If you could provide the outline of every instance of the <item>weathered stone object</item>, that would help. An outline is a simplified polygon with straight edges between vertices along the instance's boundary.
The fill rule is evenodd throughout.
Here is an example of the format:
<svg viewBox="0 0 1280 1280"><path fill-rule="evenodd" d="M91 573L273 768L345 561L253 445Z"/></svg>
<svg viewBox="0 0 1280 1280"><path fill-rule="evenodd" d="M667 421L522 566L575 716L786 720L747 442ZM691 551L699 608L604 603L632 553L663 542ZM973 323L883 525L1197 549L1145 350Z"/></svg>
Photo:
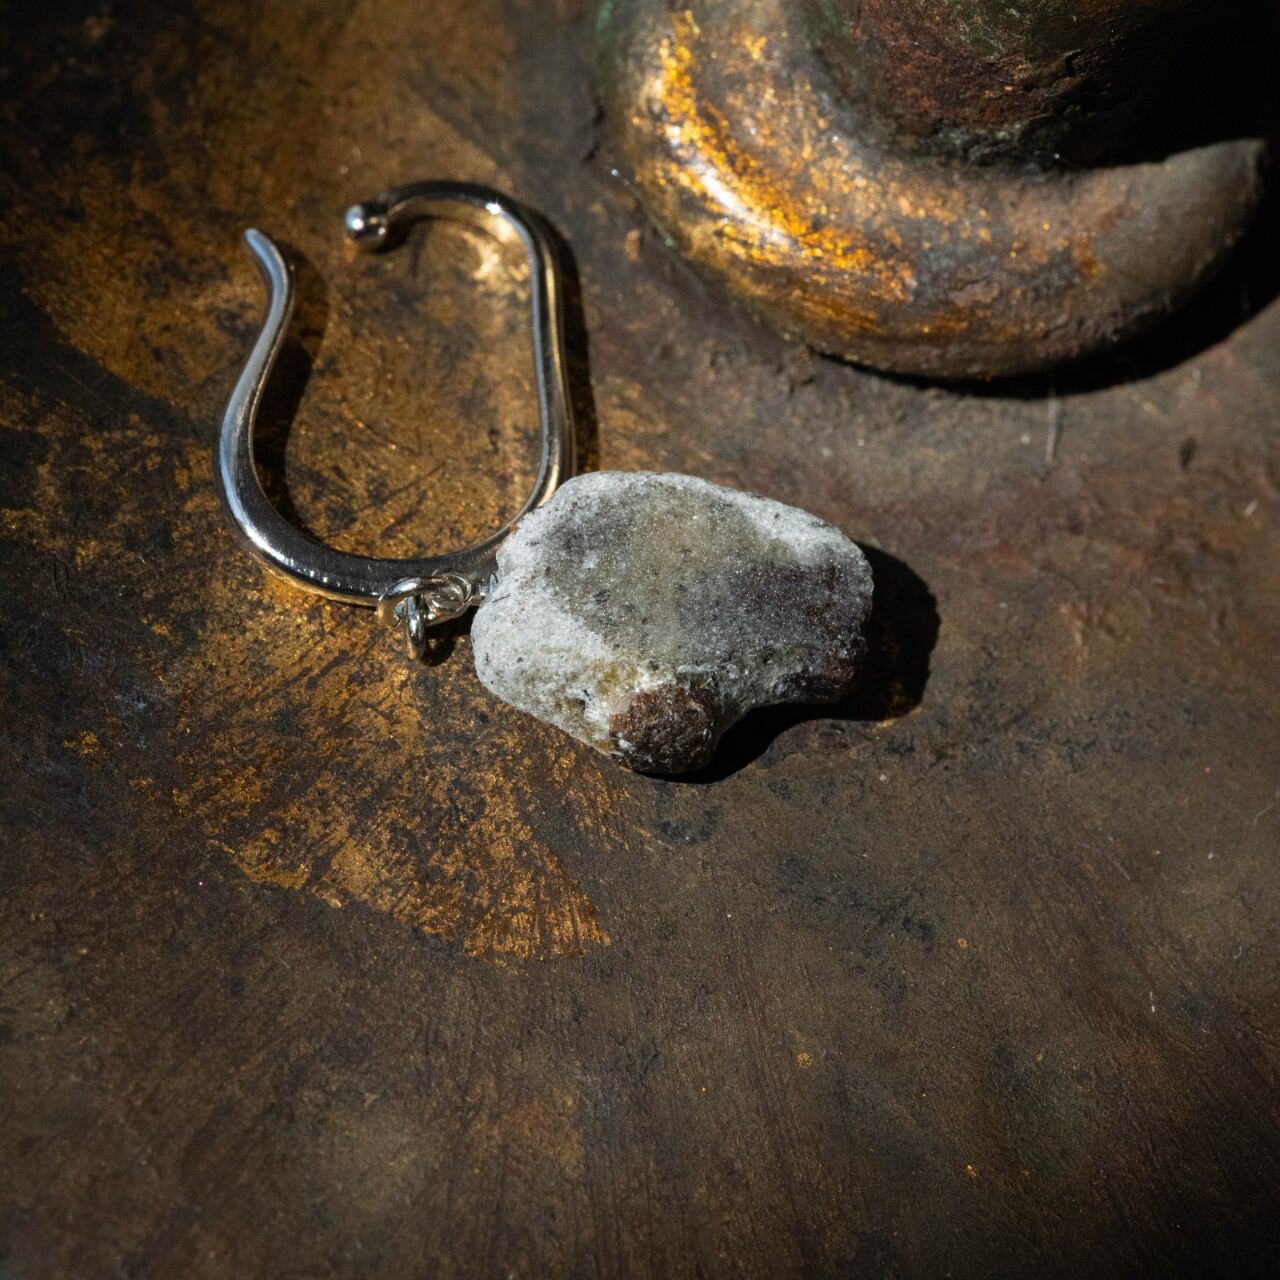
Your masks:
<svg viewBox="0 0 1280 1280"><path fill-rule="evenodd" d="M832 702L850 693L859 679L873 579L865 555L844 534L806 511L683 475L642 473L595 473L569 480L545 506L526 516L499 551L497 581L475 617L472 633L478 677L499 698L641 771L681 773L707 765L723 732L753 708L784 702Z"/></svg>

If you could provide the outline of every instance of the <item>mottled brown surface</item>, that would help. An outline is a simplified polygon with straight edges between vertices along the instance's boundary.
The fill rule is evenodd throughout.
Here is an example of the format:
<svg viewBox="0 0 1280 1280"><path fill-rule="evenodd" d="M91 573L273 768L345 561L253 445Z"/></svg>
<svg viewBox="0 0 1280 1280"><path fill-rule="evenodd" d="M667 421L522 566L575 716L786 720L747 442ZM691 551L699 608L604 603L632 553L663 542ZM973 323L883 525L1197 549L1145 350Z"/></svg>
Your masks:
<svg viewBox="0 0 1280 1280"><path fill-rule="evenodd" d="M0 207L5 239L0 409L0 822L0 1274L44 1277L1248 1275L1275 1271L1280 1180L1280 747L1277 738L1280 325L1268 252L1245 264L1174 331L1074 378L995 394L921 388L807 356L707 291L652 232L601 144L589 81L591 12L583 2L209 4L20 5L7 10ZM490 527L528 488L533 427L519 290L480 240L439 227L379 262L345 260L340 211L394 181L433 175L497 183L546 213L575 248L589 352L574 338L595 466L686 470L803 506L880 548L871 684L849 707L759 716L726 739L714 773L684 784L632 775L488 697L474 678L465 630L435 666L411 667L368 613L309 601L270 583L232 546L209 485L210 442L262 301L239 231L258 224L305 258L298 337L266 423L263 466L296 519L342 545L401 552L450 544Z"/></svg>
<svg viewBox="0 0 1280 1280"><path fill-rule="evenodd" d="M682 772L709 764L718 737L716 708L713 696L672 683L639 692L623 712L611 718L610 732L627 766L648 772Z"/></svg>
<svg viewBox="0 0 1280 1280"><path fill-rule="evenodd" d="M791 0L809 19L811 34L822 46L824 61L845 92L898 123L902 145L920 141L970 159L1067 153L1077 164L1086 158L1108 159L1105 152L1166 103L1175 66L1184 82L1188 71L1176 57L1186 46L1204 41L1210 14L1217 29L1240 22L1239 0L1041 0L1016 6L1004 0Z"/></svg>

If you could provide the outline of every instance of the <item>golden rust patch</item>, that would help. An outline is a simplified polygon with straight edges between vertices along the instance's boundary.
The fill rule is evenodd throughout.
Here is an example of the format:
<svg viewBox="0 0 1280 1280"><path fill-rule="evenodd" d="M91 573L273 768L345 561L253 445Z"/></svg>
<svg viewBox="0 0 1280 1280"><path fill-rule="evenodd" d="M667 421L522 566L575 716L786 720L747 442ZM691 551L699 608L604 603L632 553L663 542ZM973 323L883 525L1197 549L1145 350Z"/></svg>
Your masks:
<svg viewBox="0 0 1280 1280"><path fill-rule="evenodd" d="M333 85L412 80L422 46L432 45L437 82L462 84L501 111L509 108L513 37L498 21L483 49L450 44L450 29L482 21L477 15L407 14L399 37L374 51L357 24L303 9L272 10L273 38L296 50L292 78L261 80L251 98L235 91L237 49L215 42L190 64L204 132L198 148L150 70L136 89L143 128L167 163L160 178L140 165L125 174L96 151L76 165L79 217L66 220L57 243L24 242L24 287L59 339L91 361L105 387L116 377L165 408L145 406L149 421L166 414L171 434L66 411L34 473L30 505L3 513L5 531L41 547L77 582L108 571L130 582L154 684L174 722L172 804L254 881L313 894L334 906L360 902L481 956L539 959L578 954L609 941L588 898L556 856L565 843L591 843L615 793L560 740L494 703L474 681L466 638L438 668L411 668L367 612L322 605L261 573L232 542L212 494L209 463L219 411L263 309L262 287L239 238L251 221L283 241L299 269L299 311L260 426L260 459L271 494L325 541L378 555L408 555L464 543L497 526L524 499L536 462L536 419L521 260L470 232L423 226L401 253L351 261L342 248L340 209L404 175L404 155L430 156L433 171L507 186L494 158L420 101L388 137L377 96L339 91L322 112L341 110L346 128L322 128L305 147L282 140L264 152L262 119L312 113L292 100L297 84ZM85 760L107 767L115 727L96 725L66 741ZM163 510L116 500L86 518L83 493L130 495L145 481ZM181 32L158 28L152 68L185 58ZM145 541L160 528L167 539L160 576ZM71 621L67 634L88 648L99 642L89 627Z"/></svg>
<svg viewBox="0 0 1280 1280"><path fill-rule="evenodd" d="M84 730L65 741L64 745L75 751L83 758L87 760L94 759L102 755L103 749L97 734L89 730Z"/></svg>
<svg viewBox="0 0 1280 1280"><path fill-rule="evenodd" d="M858 242L847 230L816 224L813 206L797 201L793 193L778 183L754 154L739 144L727 117L718 107L700 101L695 81L700 29L691 11L672 14L672 35L661 42L657 78L651 90L651 102L664 120L664 131L675 161L666 176L720 210L729 219L718 231L747 255L766 262L779 251L798 252L841 270L875 273L888 293L902 297L907 283L892 266L879 261L865 243ZM763 60L767 39L743 32L738 43L751 64ZM798 159L805 163L813 159L812 144L801 144Z"/></svg>
<svg viewBox="0 0 1280 1280"><path fill-rule="evenodd" d="M174 780L168 802L254 881L312 894L335 907L359 902L481 957L535 960L577 955L609 942L589 898L558 858L560 846L593 846L619 793L565 739L491 700L474 679L466 636L438 667L410 665L367 611L326 605L263 573L234 543L213 494L210 472L214 422L184 440L125 421L103 425L67 405L60 419L39 424L46 447L23 505L4 511L7 533L39 545L72 583L90 582L108 570L129 582L140 649L120 657L147 665L157 704L173 719ZM406 413L422 435L414 483L383 494L377 451L351 447L341 410L362 391L343 379L315 375L309 380L312 466L289 473L287 496L327 538L355 529L354 542L392 554L463 538L488 524L522 482L518 440L470 431L476 461L440 485L440 501L428 500L449 430L478 394L483 365L427 412ZM500 347L490 366L500 415L528 413L526 340ZM76 731L64 745L96 768L115 767L106 745L133 733L114 721ZM164 511L114 500L86 509L86 495L130 495L142 476L151 476ZM93 652L100 639L88 621L71 618L64 627L70 640ZM469 475L493 474L476 502L449 496ZM165 573L157 574L145 543L160 525L165 536ZM256 282L248 272L237 283L246 315L257 311ZM421 376L401 394L427 402L440 389ZM129 786L161 803L164 791L141 777ZM445 335L467 332L474 319L459 314ZM502 337L519 322L499 318L489 336ZM97 346L109 366L117 357L106 334ZM280 484L281 459L268 465L270 485ZM192 321L213 329L213 311ZM400 323L387 315L392 346ZM417 310L412 288L400 305Z"/></svg>
<svg viewBox="0 0 1280 1280"><path fill-rule="evenodd" d="M313 602L244 565L213 587L222 628L239 595L243 626L205 635L207 659L183 678L176 698L183 711L178 735L202 746L177 758L184 781L174 800L251 879L311 893L335 908L359 902L420 930L457 942L469 955L534 960L581 954L608 941L590 901L556 856L557 830L579 842L608 817L607 789L584 773L573 745L484 696L473 676L465 637L447 660L432 668L409 664L366 612ZM543 793L579 809L565 826L547 817Z"/></svg>

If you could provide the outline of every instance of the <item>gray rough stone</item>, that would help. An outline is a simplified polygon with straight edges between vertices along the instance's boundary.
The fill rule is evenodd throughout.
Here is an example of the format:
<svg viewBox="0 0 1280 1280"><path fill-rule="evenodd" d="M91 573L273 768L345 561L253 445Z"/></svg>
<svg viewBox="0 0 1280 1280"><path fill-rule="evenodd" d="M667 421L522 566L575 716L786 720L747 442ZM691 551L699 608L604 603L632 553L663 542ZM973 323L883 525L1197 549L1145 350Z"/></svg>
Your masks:
<svg viewBox="0 0 1280 1280"><path fill-rule="evenodd" d="M783 702L827 702L842 698L858 683L872 593L872 573L860 549L839 531L805 511L679 474L595 473L568 480L545 506L524 518L499 552L497 580L475 617L472 636L479 679L498 697L639 770L676 774L708 763L722 732L752 708Z"/></svg>

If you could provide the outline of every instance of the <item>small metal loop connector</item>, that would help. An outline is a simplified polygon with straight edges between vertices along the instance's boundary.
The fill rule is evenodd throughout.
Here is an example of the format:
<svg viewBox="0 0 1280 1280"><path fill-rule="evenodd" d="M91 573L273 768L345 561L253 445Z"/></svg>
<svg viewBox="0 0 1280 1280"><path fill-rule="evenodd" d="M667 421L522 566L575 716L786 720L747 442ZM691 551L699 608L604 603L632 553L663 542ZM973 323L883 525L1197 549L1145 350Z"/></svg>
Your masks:
<svg viewBox="0 0 1280 1280"><path fill-rule="evenodd" d="M427 578L412 577L401 580L379 598L377 605L378 620L384 625L394 629L403 626L406 634L407 648L411 657L421 659L425 653L427 628L461 616L482 598L482 592L477 584L460 574L448 573Z"/></svg>
<svg viewBox="0 0 1280 1280"><path fill-rule="evenodd" d="M322 545L288 522L272 505L261 486L253 460L253 428L266 383L282 347L294 300L293 274L278 247L266 236L251 228L244 235L269 288L267 317L226 407L215 457L215 480L225 508L244 546L273 572L303 588L334 600L392 610L393 625L406 625L411 653L425 647L425 627L457 615L479 601L482 587L495 574L497 549L523 515L545 503L574 468L574 438L563 341L563 287L555 243L542 220L506 196L485 187L430 181L396 188L348 209L344 219L345 235L362 251L377 251L394 245L418 218L443 217L479 225L503 243L519 242L525 250L530 270L531 333L541 432L541 455L534 488L519 512L486 539L458 551L416 559L384 559L350 554Z"/></svg>

